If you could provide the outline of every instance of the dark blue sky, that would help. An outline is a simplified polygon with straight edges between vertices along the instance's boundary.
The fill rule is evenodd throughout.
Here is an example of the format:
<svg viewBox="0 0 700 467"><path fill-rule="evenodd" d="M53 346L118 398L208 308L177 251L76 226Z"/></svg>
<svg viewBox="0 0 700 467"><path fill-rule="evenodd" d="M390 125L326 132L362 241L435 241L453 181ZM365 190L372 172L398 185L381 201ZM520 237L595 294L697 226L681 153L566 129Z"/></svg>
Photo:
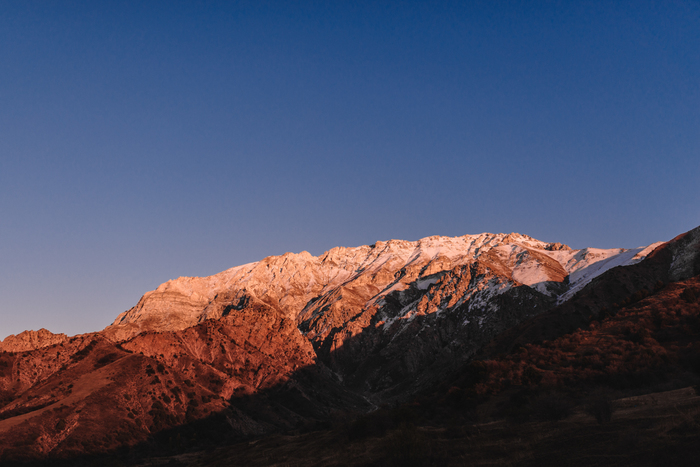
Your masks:
<svg viewBox="0 0 700 467"><path fill-rule="evenodd" d="M0 336L41 327L71 334L101 329L156 285L182 275L210 275L233 266L288 251L318 254L336 245L353 246L394 238L413 240L426 236L515 231L577 247L634 247L668 239L700 223L700 2L621 2L325 2L16 2L0 5Z"/></svg>

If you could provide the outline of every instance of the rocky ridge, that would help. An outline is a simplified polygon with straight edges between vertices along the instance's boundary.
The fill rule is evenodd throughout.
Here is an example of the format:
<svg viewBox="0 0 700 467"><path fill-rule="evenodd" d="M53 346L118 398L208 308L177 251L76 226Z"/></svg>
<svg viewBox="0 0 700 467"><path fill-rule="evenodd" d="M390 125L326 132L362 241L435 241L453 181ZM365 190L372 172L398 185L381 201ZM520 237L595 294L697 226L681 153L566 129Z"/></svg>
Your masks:
<svg viewBox="0 0 700 467"><path fill-rule="evenodd" d="M16 335L10 335L0 342L0 351L19 352L36 349L60 343L68 339L68 336L62 333L55 334L43 328L37 331L31 330L24 331Z"/></svg>
<svg viewBox="0 0 700 467"><path fill-rule="evenodd" d="M296 323L297 327L312 344L319 359L351 387L381 398L405 393L407 383L415 390L471 356L475 350L498 333L550 308L571 296L600 274L616 266L638 263L659 244L637 249L593 249L573 250L566 245L543 242L521 234L486 234L452 237L433 236L413 242L393 240L353 248L337 247L317 257L305 252L271 257L203 278L184 277L167 282L143 296L135 307L121 314L103 333L116 341L125 340L145 330L180 330L209 319L216 319L246 309L250 303L263 303Z"/></svg>
<svg viewBox="0 0 700 467"><path fill-rule="evenodd" d="M385 306L387 298L409 290L427 291L445 275L463 266L479 265L507 281L509 287L525 285L546 296L559 298L569 296L606 270L619 265L629 265L641 260L660 243L632 250L618 249L593 249L573 250L563 244L542 242L521 234L482 234L459 237L428 237L415 242L393 240L353 248L337 247L316 258L307 252L268 257L261 261L233 268L209 277L184 277L166 282L153 291L144 295L136 306L118 316L114 323L103 331L117 341L124 340L145 330L180 330L208 319L217 318L242 307L253 297L273 307L298 324L312 340L327 333L329 328L345 324L344 319L329 312L329 308L341 301L363 309ZM409 318L416 309L407 309L395 319Z"/></svg>

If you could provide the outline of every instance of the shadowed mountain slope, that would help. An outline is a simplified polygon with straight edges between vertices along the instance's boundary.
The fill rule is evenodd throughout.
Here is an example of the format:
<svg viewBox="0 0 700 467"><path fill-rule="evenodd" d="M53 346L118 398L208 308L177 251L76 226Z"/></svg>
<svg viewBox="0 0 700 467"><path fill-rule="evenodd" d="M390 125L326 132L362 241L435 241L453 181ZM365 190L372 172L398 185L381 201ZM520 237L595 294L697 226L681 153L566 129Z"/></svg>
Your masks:
<svg viewBox="0 0 700 467"><path fill-rule="evenodd" d="M606 315L633 301L637 301L662 287L670 281L681 281L700 274L700 227L681 235L657 248L642 262L625 267L617 267L607 271L594 279L589 285L579 292L571 299L557 307L505 332L487 346L482 353L486 356L508 351L515 345L552 339L570 331L586 325L589 321Z"/></svg>

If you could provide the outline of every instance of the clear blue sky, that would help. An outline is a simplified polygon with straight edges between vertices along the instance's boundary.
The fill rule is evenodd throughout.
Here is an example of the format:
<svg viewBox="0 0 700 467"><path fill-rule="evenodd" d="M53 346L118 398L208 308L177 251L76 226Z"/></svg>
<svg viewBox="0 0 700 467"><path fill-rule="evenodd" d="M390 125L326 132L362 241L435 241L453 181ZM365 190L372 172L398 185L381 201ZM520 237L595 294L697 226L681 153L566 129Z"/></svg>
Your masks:
<svg viewBox="0 0 700 467"><path fill-rule="evenodd" d="M318 254L336 245L353 246L394 238L413 240L426 236L514 231L576 247L633 247L667 239L700 224L700 3L696 1L620 2L219 2L52 2L4 1L0 6L0 336L40 327L71 334L101 329L160 283L181 276L210 275L230 267L288 251Z"/></svg>

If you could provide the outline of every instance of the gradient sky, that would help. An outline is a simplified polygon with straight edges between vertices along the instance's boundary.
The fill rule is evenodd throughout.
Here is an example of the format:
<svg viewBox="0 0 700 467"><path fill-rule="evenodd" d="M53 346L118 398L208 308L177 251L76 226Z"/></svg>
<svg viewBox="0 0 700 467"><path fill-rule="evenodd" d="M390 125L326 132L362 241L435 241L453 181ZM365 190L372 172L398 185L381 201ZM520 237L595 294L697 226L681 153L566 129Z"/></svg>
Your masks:
<svg viewBox="0 0 700 467"><path fill-rule="evenodd" d="M175 277L208 275L271 255L305 250L317 255L334 246L355 246L393 238L415 240L425 236L514 231L576 247L633 247L669 239L700 224L700 3L696 1L622 2L219 2L52 2L4 1L0 6L0 337L39 327L72 334L102 329L149 290Z"/></svg>

